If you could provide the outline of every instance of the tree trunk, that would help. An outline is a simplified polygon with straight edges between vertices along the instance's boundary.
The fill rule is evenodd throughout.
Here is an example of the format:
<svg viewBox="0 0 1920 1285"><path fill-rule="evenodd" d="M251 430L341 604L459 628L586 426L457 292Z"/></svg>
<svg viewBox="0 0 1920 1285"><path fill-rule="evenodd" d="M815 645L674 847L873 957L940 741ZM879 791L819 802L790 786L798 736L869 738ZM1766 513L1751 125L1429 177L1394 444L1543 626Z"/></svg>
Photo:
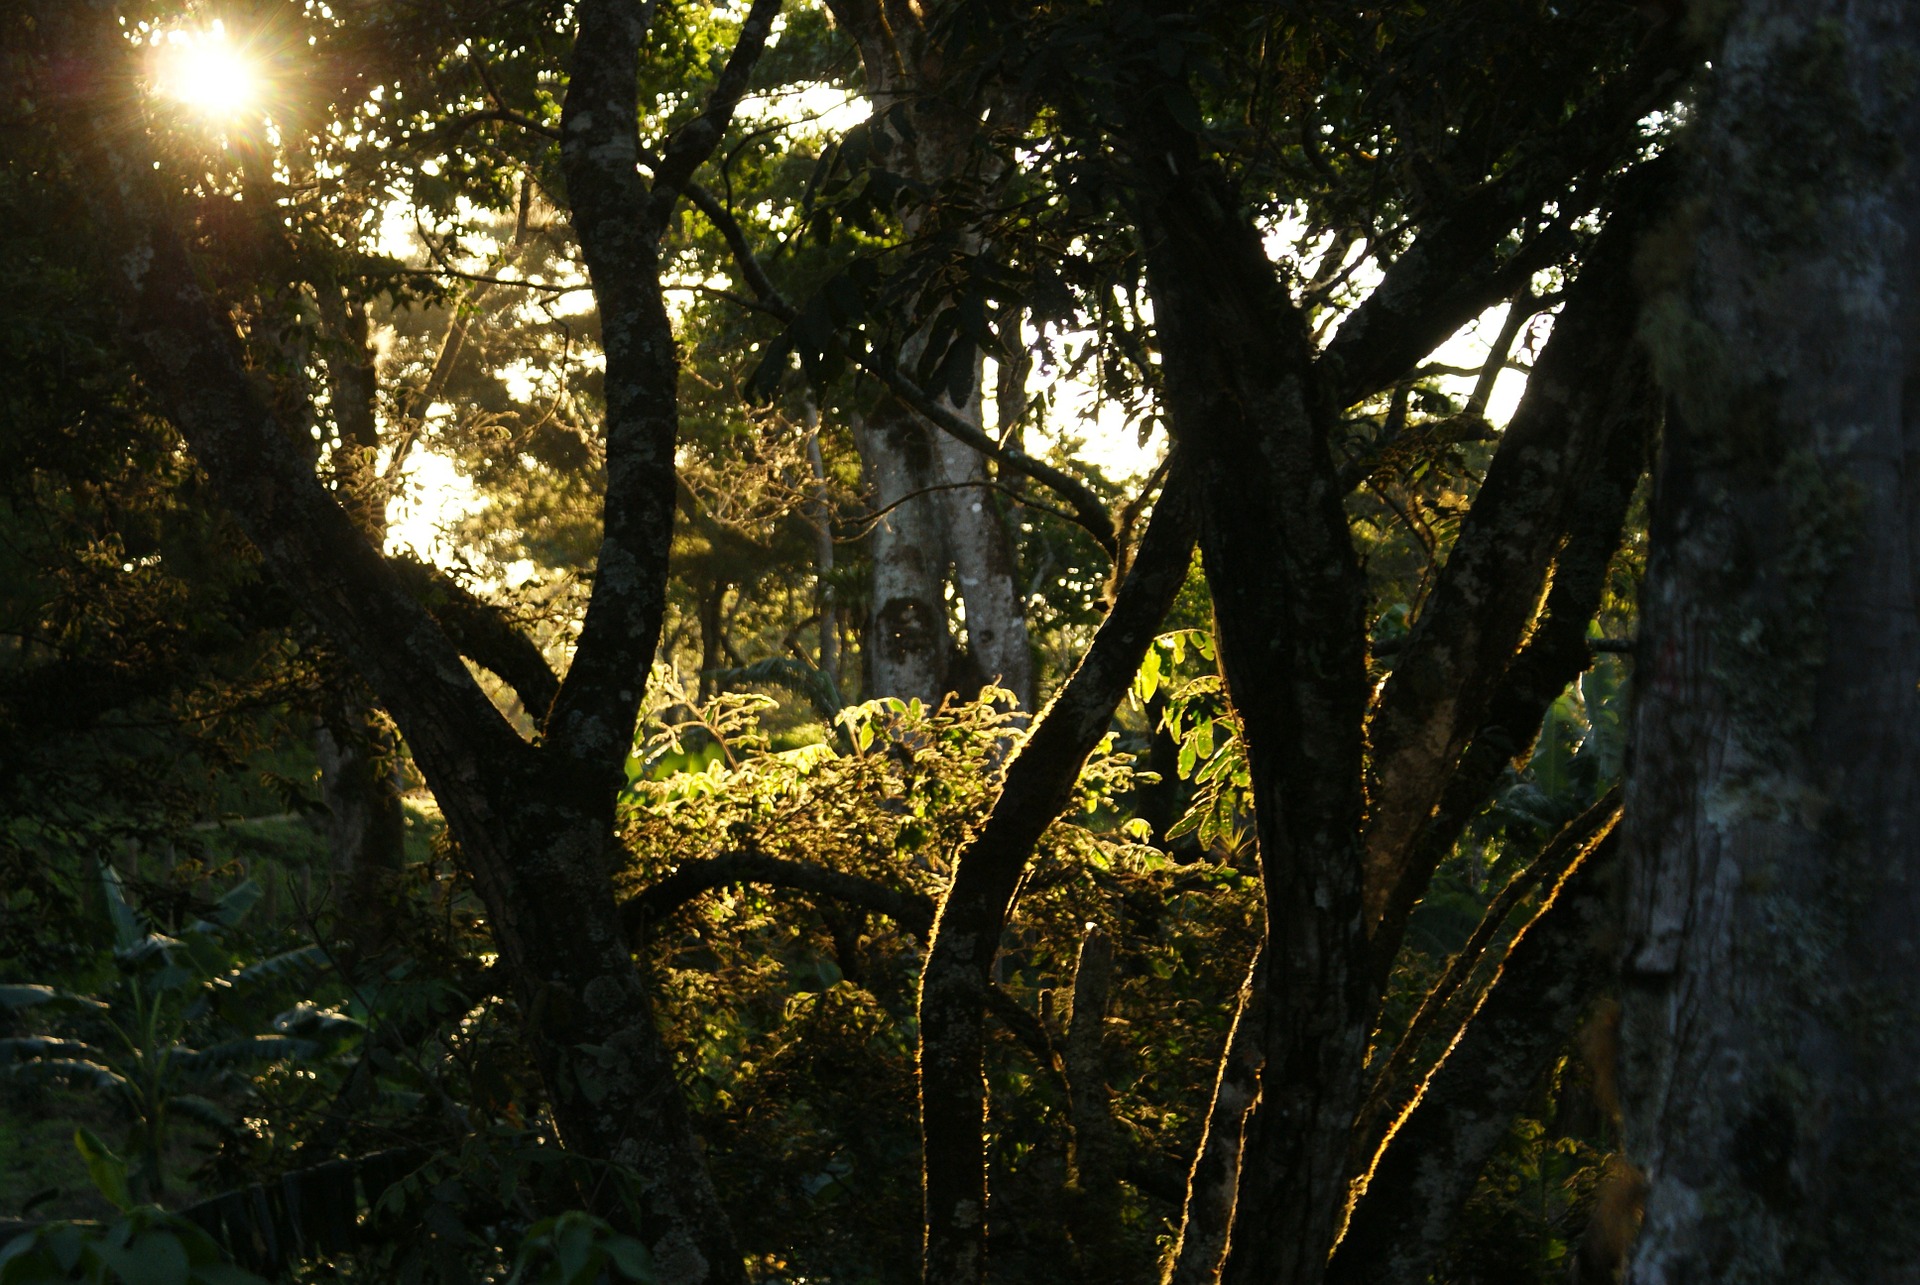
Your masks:
<svg viewBox="0 0 1920 1285"><path fill-rule="evenodd" d="M1033 710L1035 698L1033 661L1008 525L988 484L986 461L978 452L943 432L933 434L943 482L952 489L943 492L949 545L956 585L965 607L967 640L973 662L986 680L1013 692L1023 710ZM979 378L985 359L975 356L976 382L973 396L958 411L977 425L981 422L982 401Z"/></svg>
<svg viewBox="0 0 1920 1285"><path fill-rule="evenodd" d="M327 810L326 828L332 851L338 909L356 949L377 951L380 947L376 910L384 877L397 873L404 864L405 817L398 792L393 761L398 748L385 721L353 684L337 694L314 731L314 745L319 763L322 801Z"/></svg>
<svg viewBox="0 0 1920 1285"><path fill-rule="evenodd" d="M343 674L332 685L313 737L334 868L338 916L337 927L359 952L380 952L387 931L379 909L384 883L404 865L405 820L394 763L399 747L390 726L361 682ZM321 316L332 335L326 365L336 440L332 461L334 493L371 545L382 547L387 533L385 499L377 464L380 441L376 361L366 307L323 285L318 292Z"/></svg>
<svg viewBox="0 0 1920 1285"><path fill-rule="evenodd" d="M1021 592L1015 574L1013 550L1006 523L987 485L986 461L971 448L943 434L937 442L946 484L967 483L971 485L944 492L954 577L966 611L967 641L972 658L984 679L1015 694L1022 709L1031 710L1035 702L1034 669Z"/></svg>
<svg viewBox="0 0 1920 1285"><path fill-rule="evenodd" d="M1161 97L1141 90L1124 139L1137 175L1136 206L1162 358L1170 433L1200 482L1201 546L1212 597L1220 668L1248 755L1266 905L1265 967L1240 1018L1260 1057L1257 1103L1247 1117L1222 1282L1313 1282L1323 1272L1347 1186L1346 1150L1377 993L1365 966L1366 932L1361 903L1362 733L1366 704L1364 586L1327 441L1329 408L1313 367L1305 326L1223 177L1168 115Z"/></svg>
<svg viewBox="0 0 1920 1285"><path fill-rule="evenodd" d="M1920 523L1920 269L1920 116L1913 110L1920 13L1908 0L1750 0L1734 9L1690 143L1697 203L1670 243L1693 255L1648 265L1668 278L1645 326L1673 403L1657 479L1627 814L1631 844L1622 1043L1626 1144L1648 1179L1647 1213L1628 1278L1643 1285L1706 1281L1913 1282L1920 1259L1920 1115L1914 1108L1914 1068L1920 1065L1920 975L1911 958L1920 915L1920 722L1913 709L1920 656L1915 533Z"/></svg>
<svg viewBox="0 0 1920 1285"><path fill-rule="evenodd" d="M1190 567L1194 523L1190 494L1164 493L1129 574L1086 654L1007 766L1004 785L986 822L960 854L928 948L919 997L919 1071L925 1181L926 1285L977 1285L987 1277L985 1136L987 1093L984 1066L985 1014L1003 929L1036 842L1067 806L1085 760L1106 732Z"/></svg>
<svg viewBox="0 0 1920 1285"><path fill-rule="evenodd" d="M832 577L836 561L836 552L832 526L832 506L824 460L819 441L818 412L809 401L806 413L807 430L806 449L811 477L809 497L805 512L814 542L816 578L815 605L819 620L818 629L819 642L816 665L834 685L836 692L841 691L839 619L836 589Z"/></svg>
<svg viewBox="0 0 1920 1285"><path fill-rule="evenodd" d="M919 416L889 398L855 438L878 508L896 503L901 495L935 486L946 488L893 509L898 539L877 529L870 545L874 584L868 634L870 695L923 695L931 674L935 697L956 684L946 635L944 593L949 560L965 610L969 655L976 673L1015 692L1027 710L1035 700L1033 666L1011 540L1003 516L983 486L987 467L977 451L928 426ZM995 186L1000 175L979 161L982 112L1001 105L977 85L968 101L955 100L940 75L943 57L929 30L931 15L883 0L829 0L834 18L853 38L861 53L875 123L888 129L893 149L888 164L911 184L953 201L969 180L979 189ZM936 400L976 426L981 424L980 355L974 354L975 387L963 406L942 394ZM923 355L927 334L913 329L895 356L901 369L911 371ZM926 208L912 207L904 215L905 234L913 239L933 223ZM896 104L911 109L913 128L905 134L886 123ZM928 601L937 607L938 640L920 618ZM939 213L949 224L967 217L950 209ZM979 240L963 229L962 242Z"/></svg>
<svg viewBox="0 0 1920 1285"><path fill-rule="evenodd" d="M936 703L945 690L952 649L944 600L946 549L939 495L927 492L936 479L930 430L904 407L890 400L870 416L855 419L854 430L874 508L881 513L868 538L871 585L865 649L868 698L890 696Z"/></svg>
<svg viewBox="0 0 1920 1285"><path fill-rule="evenodd" d="M637 73L647 14L618 0L582 0L569 64L561 149L573 219L601 316L606 368L606 487L603 534L589 603L570 666L549 707L537 745L521 739L469 674L458 648L314 472L313 463L248 369L225 302L212 297L126 96L100 90L130 77L130 47L104 7L44 5L34 15L56 57L83 70L48 108L68 116L86 209L128 269L111 275L129 358L273 573L329 633L393 716L442 807L486 911L561 1138L570 1151L626 1169L634 1184L631 1208L605 1183L585 1191L592 1206L646 1238L659 1279L681 1285L745 1281L744 1263L714 1189L614 901L614 808L660 628L673 523L678 361L660 286L658 244L682 187L722 139L779 9L777 0L755 0L695 128L677 133L643 185L638 172Z"/></svg>

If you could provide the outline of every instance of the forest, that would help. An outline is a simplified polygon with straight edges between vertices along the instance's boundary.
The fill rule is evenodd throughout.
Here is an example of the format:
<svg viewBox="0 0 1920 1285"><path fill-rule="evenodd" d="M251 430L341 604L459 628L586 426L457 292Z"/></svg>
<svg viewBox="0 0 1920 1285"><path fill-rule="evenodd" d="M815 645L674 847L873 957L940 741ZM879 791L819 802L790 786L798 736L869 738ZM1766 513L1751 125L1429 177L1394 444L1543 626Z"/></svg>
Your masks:
<svg viewBox="0 0 1920 1285"><path fill-rule="evenodd" d="M1920 13L1905 0L726 0L0 0L0 1282L858 1285L1729 1285L1913 1282L1920 1257L1920 542Z"/></svg>

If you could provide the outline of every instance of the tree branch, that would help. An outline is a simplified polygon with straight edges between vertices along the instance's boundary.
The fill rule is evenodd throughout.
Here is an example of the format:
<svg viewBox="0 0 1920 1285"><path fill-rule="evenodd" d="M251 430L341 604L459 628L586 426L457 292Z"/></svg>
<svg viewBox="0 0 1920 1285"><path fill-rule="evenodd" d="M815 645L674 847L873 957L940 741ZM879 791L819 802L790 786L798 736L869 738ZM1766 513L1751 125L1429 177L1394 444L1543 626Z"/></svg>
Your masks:
<svg viewBox="0 0 1920 1285"><path fill-rule="evenodd" d="M1374 707L1369 723L1371 789L1365 841L1369 924L1381 921L1421 829L1431 815L1523 636L1580 489L1600 470L1612 443L1641 431L1649 409L1637 340L1638 304L1631 263L1644 231L1663 204L1667 169L1655 165L1624 186L1621 201L1588 256L1438 579Z"/></svg>
<svg viewBox="0 0 1920 1285"><path fill-rule="evenodd" d="M781 8L782 0L753 0L736 42L701 114L673 135L653 170L653 180L643 218L644 229L656 241L671 217L672 208L695 171L710 157L721 141L746 90L753 69L763 51L774 20Z"/></svg>
<svg viewBox="0 0 1920 1285"><path fill-rule="evenodd" d="M1163 1285L1215 1285L1226 1254L1236 1203L1246 1122L1259 1094L1260 1071L1264 1057L1260 1037L1265 1021L1260 1009L1266 999L1266 945L1261 945L1241 989L1227 1044L1219 1060L1216 1081L1203 1134L1188 1177L1180 1230L1162 1277Z"/></svg>
<svg viewBox="0 0 1920 1285"><path fill-rule="evenodd" d="M836 334L834 340L855 364L878 379L902 402L935 427L1009 470L1047 487L1067 502L1068 510L1060 515L1085 528L1111 558L1118 554L1114 519L1098 496L1080 480L1016 448L1004 445L932 396L898 369L896 363L880 358L865 345ZM738 220L713 194L692 184L686 189L689 201L718 229L763 310L791 324L799 315L793 304L782 296L758 260Z"/></svg>
<svg viewBox="0 0 1920 1285"><path fill-rule="evenodd" d="M659 279L658 239L681 184L712 152L731 119L779 6L776 0L756 0L703 114L677 136L656 166L651 191L644 187L638 174L637 69L646 13L622 0L586 0L580 5L562 126L562 160L575 227L600 309L605 360L607 476L602 539L592 593L574 657L550 715L550 743L581 762L584 773L605 787L608 800L616 793L664 611L675 499L679 372L672 325L664 306Z"/></svg>
<svg viewBox="0 0 1920 1285"><path fill-rule="evenodd" d="M318 479L299 436L278 420L264 387L248 367L225 309L206 293L203 276L156 182L152 163L136 145L144 130L124 116L133 107L106 97L77 103L89 182L82 197L116 251L109 277L119 296L122 329L133 363L269 566L340 647L380 697L428 771L475 772L482 762L511 762L523 745L466 670L448 636L405 591L396 574ZM102 75L121 74L127 54L117 30L76 14L71 20L89 28L75 36Z"/></svg>
<svg viewBox="0 0 1920 1285"><path fill-rule="evenodd" d="M1535 270L1547 266L1569 246L1564 231L1535 237L1527 247L1503 262L1495 256L1501 240L1549 199L1564 199L1568 182L1599 161L1619 155L1618 140L1649 112L1676 97L1682 79L1697 62L1698 54L1686 40L1666 39L1651 44L1653 51L1571 116L1563 129L1538 141L1504 173L1470 193L1453 210L1426 220L1412 244L1386 269L1378 286L1348 317L1316 361L1335 407L1347 407L1388 386L1449 336L1490 306L1526 287ZM1561 210L1562 220L1572 219L1577 211Z"/></svg>
<svg viewBox="0 0 1920 1285"><path fill-rule="evenodd" d="M1621 794L1617 786L1585 812L1561 829L1531 864L1507 883L1488 905L1479 924L1425 996L1403 1034L1375 1076L1367 1103L1357 1117L1355 1133L1355 1160L1362 1165L1368 1162L1383 1142L1387 1127L1404 1112L1419 1089L1406 1090L1407 1075L1432 1031L1483 958L1516 906L1544 884L1556 883L1597 836L1607 831L1618 819Z"/></svg>
<svg viewBox="0 0 1920 1285"><path fill-rule="evenodd" d="M1620 846L1610 827L1584 851L1513 945L1493 983L1444 1060L1429 1074L1417 1100L1394 1128L1375 1163L1326 1274L1329 1285L1419 1285L1427 1281L1486 1162L1508 1132L1516 1114L1612 974L1609 889Z"/></svg>
<svg viewBox="0 0 1920 1285"><path fill-rule="evenodd" d="M929 1282L974 1281L984 1269L985 1210L983 1021L993 963L1018 884L1040 836L1066 808L1086 757L1100 741L1187 573L1195 518L1176 462L1173 480L1156 508L1130 572L1086 654L1008 765L1002 790L984 826L957 858L953 880L942 903L923 971L919 1005L921 1110L926 1181L926 1274Z"/></svg>
<svg viewBox="0 0 1920 1285"><path fill-rule="evenodd" d="M516 692L537 726L542 725L560 684L539 648L509 620L499 607L477 596L443 570L406 554L388 559L411 594L443 628L463 656L496 675Z"/></svg>
<svg viewBox="0 0 1920 1285"><path fill-rule="evenodd" d="M755 883L818 895L889 918L925 941L928 936L936 913L933 898L917 892L899 890L867 878L807 862L782 858L751 850L735 850L714 857L682 862L674 871L620 905L621 920L630 940L639 943L650 925L664 919L705 892L735 884Z"/></svg>
<svg viewBox="0 0 1920 1285"><path fill-rule="evenodd" d="M1551 703L1591 664L1594 651L1631 651L1631 642L1609 639L1590 641L1587 632L1605 594L1609 571L1661 411L1662 400L1643 355L1636 352L1614 378L1615 392L1629 410L1609 441L1602 462L1585 476L1569 512L1567 532L1552 566L1551 583L1538 620L1520 653L1507 665L1464 752L1452 769L1438 804L1425 821L1388 893L1370 945L1377 982L1385 986L1411 913L1437 867L1453 849L1468 822L1484 806L1509 763L1529 752Z"/></svg>

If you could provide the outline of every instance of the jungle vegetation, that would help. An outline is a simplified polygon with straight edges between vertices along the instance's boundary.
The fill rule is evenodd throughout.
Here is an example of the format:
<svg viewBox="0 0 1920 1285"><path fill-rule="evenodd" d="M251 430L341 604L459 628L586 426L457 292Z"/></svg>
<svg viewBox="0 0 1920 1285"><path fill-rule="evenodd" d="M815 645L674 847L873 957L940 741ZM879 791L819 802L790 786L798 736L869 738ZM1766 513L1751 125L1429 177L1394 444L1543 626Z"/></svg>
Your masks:
<svg viewBox="0 0 1920 1285"><path fill-rule="evenodd" d="M1898 0L1440 0L1361 7L1310 0L734 0L5 0L0 5L0 453L0 1283L55 1280L1295 1283L1904 1280L1914 1258L1912 885L1914 610L1902 476L1915 342L1914 15Z"/></svg>

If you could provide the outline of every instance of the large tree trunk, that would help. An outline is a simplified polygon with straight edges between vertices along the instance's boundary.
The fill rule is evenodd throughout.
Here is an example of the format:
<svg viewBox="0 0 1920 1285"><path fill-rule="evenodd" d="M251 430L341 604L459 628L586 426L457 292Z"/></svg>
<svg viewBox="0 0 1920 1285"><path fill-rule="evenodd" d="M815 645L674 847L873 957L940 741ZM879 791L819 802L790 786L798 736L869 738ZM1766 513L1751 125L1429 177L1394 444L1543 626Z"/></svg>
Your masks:
<svg viewBox="0 0 1920 1285"><path fill-rule="evenodd" d="M1125 141L1138 175L1135 198L1165 375L1169 429L1200 485L1200 543L1212 596L1221 670L1248 754L1265 896L1267 948L1239 1022L1259 1053L1258 1104L1247 1121L1222 1281L1317 1282L1332 1246L1347 1179L1346 1151L1376 995L1367 968L1361 877L1363 726L1366 703L1364 587L1327 441L1330 408L1314 369L1306 328L1224 180L1154 97L1142 92Z"/></svg>
<svg viewBox="0 0 1920 1285"><path fill-rule="evenodd" d="M1920 530L1920 256L1920 136L1912 70L1920 63L1920 11L1908 0L1746 0L1726 31L1690 146L1698 204L1671 244L1694 247L1690 260L1660 263L1672 291L1650 311L1646 327L1674 403L1657 480L1627 815L1631 841L1622 1070L1628 1148L1649 1182L1644 1228L1628 1270L1643 1285L1706 1281L1913 1282L1920 1267L1920 1122L1913 1086L1920 1055L1920 974L1911 958L1920 916L1920 720L1914 716L1920 653L1915 532Z"/></svg>

